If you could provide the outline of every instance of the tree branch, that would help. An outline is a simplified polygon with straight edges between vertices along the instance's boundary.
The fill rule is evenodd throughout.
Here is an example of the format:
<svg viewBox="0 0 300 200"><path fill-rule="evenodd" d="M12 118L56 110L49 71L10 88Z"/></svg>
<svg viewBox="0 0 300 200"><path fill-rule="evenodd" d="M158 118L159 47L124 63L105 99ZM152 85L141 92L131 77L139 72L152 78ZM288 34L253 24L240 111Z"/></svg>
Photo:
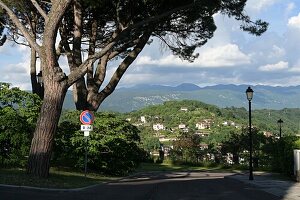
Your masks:
<svg viewBox="0 0 300 200"><path fill-rule="evenodd" d="M116 41L112 41L114 42L109 43L106 47L99 52L95 54L90 56L76 69L69 74L67 83L69 87L70 86L75 82L81 77L85 75L87 71L88 66L92 65L95 61L105 55L116 43Z"/></svg>
<svg viewBox="0 0 300 200"><path fill-rule="evenodd" d="M47 23L48 19L48 16L47 15L37 2L36 0L31 0L32 4L34 5L37 10L45 20Z"/></svg>
<svg viewBox="0 0 300 200"><path fill-rule="evenodd" d="M19 20L18 18L10 8L1 0L0 1L0 7L2 7L6 12L9 16L12 21L16 26L22 33L32 48L34 48L39 54L40 52L40 46L38 45L33 37L22 24Z"/></svg>
<svg viewBox="0 0 300 200"><path fill-rule="evenodd" d="M138 43L135 47L128 55L119 66L113 75L111 79L104 89L100 92L97 99L99 100L97 101L102 101L114 91L117 85L124 74L128 68L137 57L147 43L151 35L151 33L144 33L146 34L142 35Z"/></svg>

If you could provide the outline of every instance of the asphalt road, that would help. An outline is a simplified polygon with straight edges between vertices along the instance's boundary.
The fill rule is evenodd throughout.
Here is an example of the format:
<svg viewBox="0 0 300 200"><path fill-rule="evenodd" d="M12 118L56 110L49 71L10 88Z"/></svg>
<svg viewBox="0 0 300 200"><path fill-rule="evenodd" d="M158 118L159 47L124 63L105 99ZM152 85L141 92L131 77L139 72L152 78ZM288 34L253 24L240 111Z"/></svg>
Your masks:
<svg viewBox="0 0 300 200"><path fill-rule="evenodd" d="M0 187L0 199L3 200L203 200L275 200L279 200L280 198L267 193L232 179L224 178L224 176L228 176L231 174L218 173L196 172L178 172L176 173L146 173L126 178L116 182L97 185L83 190L73 191L62 191L40 190L33 189Z"/></svg>

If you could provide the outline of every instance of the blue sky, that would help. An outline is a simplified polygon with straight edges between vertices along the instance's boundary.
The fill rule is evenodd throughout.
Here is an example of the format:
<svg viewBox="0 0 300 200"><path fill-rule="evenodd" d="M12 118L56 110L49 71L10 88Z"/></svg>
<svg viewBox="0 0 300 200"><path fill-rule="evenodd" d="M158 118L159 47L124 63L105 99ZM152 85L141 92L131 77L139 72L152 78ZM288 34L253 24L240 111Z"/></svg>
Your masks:
<svg viewBox="0 0 300 200"><path fill-rule="evenodd" d="M215 15L216 24L218 28L213 37L206 45L196 50L200 57L193 63L183 61L175 57L157 41L146 47L124 76L119 85L124 87L139 84L151 84L178 85L182 83L192 83L202 86L221 84L236 84L281 86L300 85L300 0L248 0L246 8L246 12L253 19L261 19L270 23L268 31L259 37L247 34L239 29L240 24L236 21L219 14ZM21 47L7 42L0 50L0 82L8 82L23 89L30 89L29 64L29 49L25 47ZM109 66L108 76L115 70L115 62ZM60 64L68 72L65 61Z"/></svg>

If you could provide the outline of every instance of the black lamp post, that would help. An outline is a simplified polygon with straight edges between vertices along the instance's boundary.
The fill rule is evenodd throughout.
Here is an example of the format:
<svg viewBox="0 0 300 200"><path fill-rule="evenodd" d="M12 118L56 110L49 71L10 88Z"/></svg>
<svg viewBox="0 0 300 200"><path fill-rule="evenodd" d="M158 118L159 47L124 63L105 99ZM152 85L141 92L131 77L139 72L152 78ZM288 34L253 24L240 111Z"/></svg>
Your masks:
<svg viewBox="0 0 300 200"><path fill-rule="evenodd" d="M249 102L249 149L250 153L249 164L249 180L253 180L253 160L252 156L253 144L252 133L251 126L252 128L251 121L251 101L253 97L253 91L250 86L249 86L246 91L246 95Z"/></svg>
<svg viewBox="0 0 300 200"><path fill-rule="evenodd" d="M282 132L282 126L283 120L281 119L280 118L277 122L279 126L279 137L281 140Z"/></svg>
<svg viewBox="0 0 300 200"><path fill-rule="evenodd" d="M44 85L42 71L41 71L35 76L37 77L37 81L39 85L38 90L38 94L42 100L44 96Z"/></svg>

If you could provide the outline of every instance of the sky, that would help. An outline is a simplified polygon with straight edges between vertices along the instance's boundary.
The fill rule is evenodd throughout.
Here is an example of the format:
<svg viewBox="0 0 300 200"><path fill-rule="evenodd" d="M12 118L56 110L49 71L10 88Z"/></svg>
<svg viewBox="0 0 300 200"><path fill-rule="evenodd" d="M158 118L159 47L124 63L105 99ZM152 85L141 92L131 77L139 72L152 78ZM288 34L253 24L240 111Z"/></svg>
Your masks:
<svg viewBox="0 0 300 200"><path fill-rule="evenodd" d="M151 45L147 45L145 48L123 77L118 87L130 87L138 84L167 85L174 86L184 83L192 83L202 87L210 85L223 84L234 84L282 86L289 86L300 85L300 0L248 0L245 10L252 20L261 19L269 23L269 29L261 36L254 36L240 30L240 22L217 13L214 17L217 28L213 38L200 48L196 49L196 53L199 53L199 57L192 63L181 60L172 55L172 53L164 48L159 41L155 40ZM26 47L15 45L11 43L7 43L2 47L0 47L0 82L7 82L22 89L31 89L29 72L30 54L30 49ZM115 71L116 63L109 64L108 77ZM66 63L64 60L61 64L62 68L68 73Z"/></svg>

